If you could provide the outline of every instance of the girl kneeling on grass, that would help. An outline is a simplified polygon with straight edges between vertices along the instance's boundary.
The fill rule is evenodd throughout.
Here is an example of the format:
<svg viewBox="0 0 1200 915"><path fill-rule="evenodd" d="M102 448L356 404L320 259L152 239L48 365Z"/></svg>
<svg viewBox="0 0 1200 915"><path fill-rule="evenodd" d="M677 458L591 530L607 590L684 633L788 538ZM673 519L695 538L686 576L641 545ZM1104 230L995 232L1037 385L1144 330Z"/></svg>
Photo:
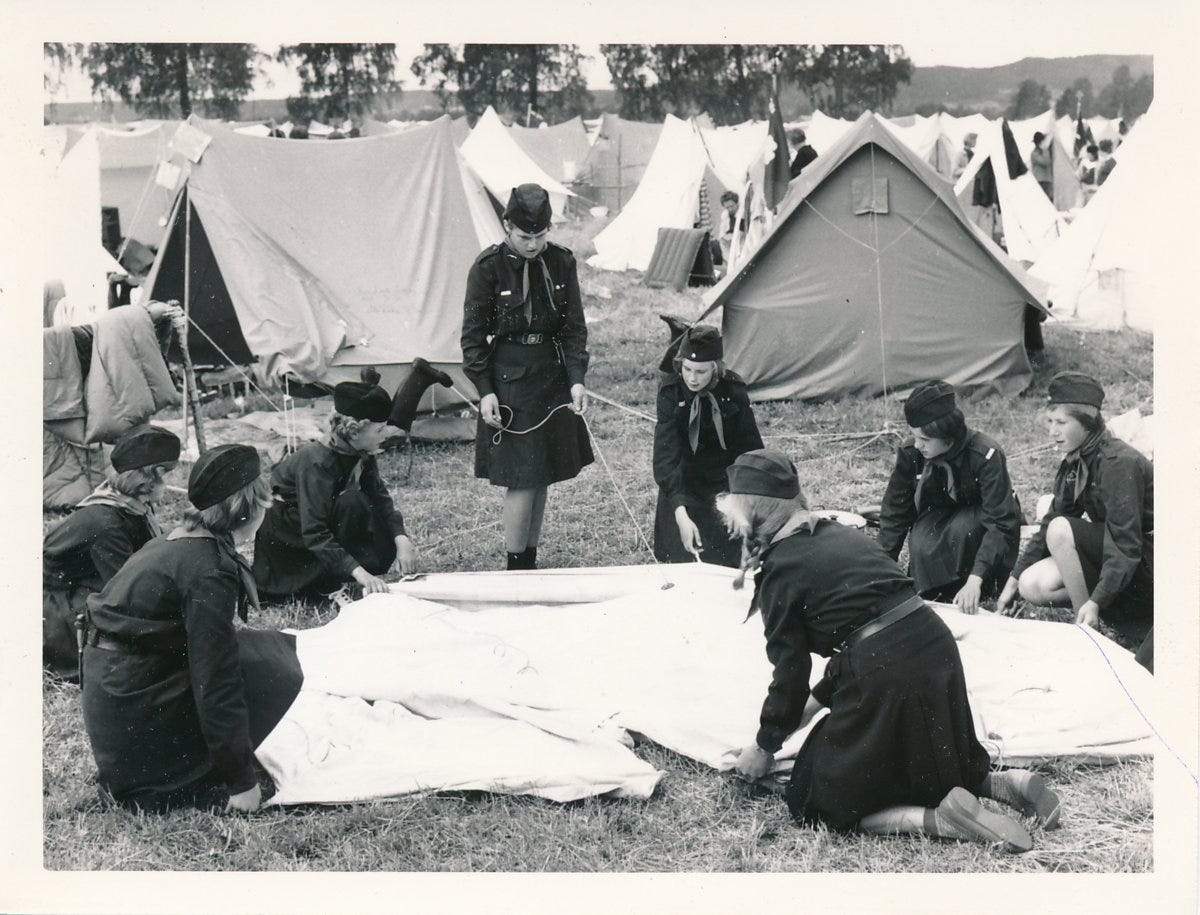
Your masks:
<svg viewBox="0 0 1200 915"><path fill-rule="evenodd" d="M1005 453L993 439L969 428L956 404L954 388L942 380L920 384L904 403L905 419L913 431L913 441L900 447L882 504L879 543L893 560L897 560L906 536L909 541L909 573L919 594L929 600L953 601L965 613L976 613L982 597L995 596L1008 577L1018 556L1022 516L1006 466Z"/></svg>
<svg viewBox="0 0 1200 915"><path fill-rule="evenodd" d="M98 768L100 789L122 804L156 812L179 806L225 806L248 812L261 804L233 614L246 618L247 607L258 603L250 570L234 545L251 542L270 502L266 481L261 478L258 451L245 445L225 445L209 450L192 466L187 493L191 504L179 529L153 540L131 557L100 593L88 598L88 634L83 660L83 716Z"/></svg>
<svg viewBox="0 0 1200 915"><path fill-rule="evenodd" d="M281 598L292 596L319 598L353 581L361 585L365 593L387 592L388 586L380 577L398 560L405 575L416 570L417 557L401 516L381 478L376 456L385 440L399 431L388 425L393 400L376 384L346 382L336 385L328 440L304 445L273 468L274 501L257 536L253 568L260 594Z"/></svg>
<svg viewBox="0 0 1200 915"><path fill-rule="evenodd" d="M763 446L743 380L722 365L722 339L716 327L698 325L685 332L673 364L675 372L660 386L657 403L657 420L653 452L653 471L659 490L655 519L654 554L660 562L688 562L693 555L712 563L736 567L741 559L741 539L729 533L715 507L715 497L726 489L726 470L738 455Z"/></svg>
<svg viewBox="0 0 1200 915"><path fill-rule="evenodd" d="M998 601L997 612L1010 613L1017 594L1035 604L1071 604L1078 624L1095 627L1101 618L1125 638L1140 645L1135 658L1147 668L1153 670L1153 466L1145 456L1107 431L1100 410L1105 394L1099 382L1083 373L1066 372L1056 375L1049 384L1049 435L1066 453L1055 478L1052 505L1039 530L1024 550Z"/></svg>
<svg viewBox="0 0 1200 915"><path fill-rule="evenodd" d="M878 834L908 833L1005 845L1011 851L1029 850L1031 836L1016 820L983 808L976 796L998 799L1053 828L1059 819L1059 800L1038 775L1022 771L989 772L989 756L976 739L958 647L946 625L917 595L910 580L870 536L811 514L792 462L776 451L760 450L741 455L729 469L729 493L719 498L716 507L748 545L749 565L761 563L752 608L762 614L773 678L761 712L757 741L740 752L736 770L751 780L766 776L783 741L827 705L831 713L816 724L798 754L784 797L797 823ZM831 659L821 680L810 692L811 651Z"/></svg>

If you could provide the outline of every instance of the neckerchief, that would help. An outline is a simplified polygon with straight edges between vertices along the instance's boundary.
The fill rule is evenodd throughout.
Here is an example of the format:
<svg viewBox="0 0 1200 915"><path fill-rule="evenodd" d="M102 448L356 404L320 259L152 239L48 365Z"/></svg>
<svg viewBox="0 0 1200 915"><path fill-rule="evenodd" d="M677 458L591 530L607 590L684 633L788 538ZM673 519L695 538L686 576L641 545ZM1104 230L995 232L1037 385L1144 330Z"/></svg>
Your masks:
<svg viewBox="0 0 1200 915"><path fill-rule="evenodd" d="M1089 472L1087 458L1094 454L1102 440L1107 439L1107 430L1104 426L1089 435L1078 448L1070 452L1065 456L1059 469L1058 478L1063 482L1074 480L1073 501L1077 503L1081 495L1086 489L1089 479Z"/></svg>
<svg viewBox="0 0 1200 915"><path fill-rule="evenodd" d="M118 491L106 480L100 484L94 492L78 503L77 507L83 507L89 505L106 505L120 509L130 514L141 517L145 520L152 538L160 535L162 531L151 504Z"/></svg>
<svg viewBox="0 0 1200 915"><path fill-rule="evenodd" d="M260 606L256 583L249 563L235 548L232 539L229 535L217 535L206 529L190 530L180 525L167 535L167 540L190 539L208 539L214 541L222 554L234 561L238 571L240 586L237 607L237 613L244 623L248 621L248 609L253 609L256 613L260 610Z"/></svg>
<svg viewBox="0 0 1200 915"><path fill-rule="evenodd" d="M771 547L802 530L806 530L811 535L815 530L819 519L810 512L802 512L794 515L780 528L767 544L759 543L748 549L742 567L743 575L752 575L762 565L762 554ZM747 621L758 609L757 590L743 622Z"/></svg>
<svg viewBox="0 0 1200 915"><path fill-rule="evenodd" d="M331 450L340 455L356 458L356 462L347 479L347 487L353 486L357 487L362 473L363 459L367 454L352 447L346 439L340 435L331 431L324 443Z"/></svg>
<svg viewBox="0 0 1200 915"><path fill-rule="evenodd" d="M693 393L688 421L688 437L691 450L695 453L698 447L701 416L701 403L702 397L706 398L710 404L713 423L720 446L724 451L726 447L723 430L723 420L718 403L713 392L719 380L715 371L713 377L705 388Z"/></svg>
<svg viewBox="0 0 1200 915"><path fill-rule="evenodd" d="M952 445L950 449L935 458L926 460L914 494L914 503L919 514L922 506L922 492L927 483L931 479L935 468L945 473L946 482L946 491L952 501L957 502L957 497L955 479L951 462L959 456L964 448L969 434L969 432Z"/></svg>
<svg viewBox="0 0 1200 915"><path fill-rule="evenodd" d="M554 302L547 268L541 253L530 259L516 252L506 245L511 256L519 257L522 261L522 296L523 312L526 323L527 329L532 325L532 301L529 274L531 260L536 262L540 266L543 282L545 286L549 304L553 310Z"/></svg>

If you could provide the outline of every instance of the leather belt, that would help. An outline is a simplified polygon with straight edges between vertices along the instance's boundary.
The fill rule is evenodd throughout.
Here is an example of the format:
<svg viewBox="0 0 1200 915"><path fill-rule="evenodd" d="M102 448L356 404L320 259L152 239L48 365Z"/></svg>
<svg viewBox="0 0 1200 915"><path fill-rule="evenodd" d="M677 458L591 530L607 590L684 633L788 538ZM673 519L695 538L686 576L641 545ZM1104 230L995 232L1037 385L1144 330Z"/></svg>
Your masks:
<svg viewBox="0 0 1200 915"><path fill-rule="evenodd" d="M553 341L553 335L540 333L535 334L513 335L506 335L499 338L501 342L510 343L521 345L536 345Z"/></svg>
<svg viewBox="0 0 1200 915"><path fill-rule="evenodd" d="M925 602L919 595L915 595L852 632L845 640L842 646L843 650L850 649L902 619L910 615L925 606Z"/></svg>

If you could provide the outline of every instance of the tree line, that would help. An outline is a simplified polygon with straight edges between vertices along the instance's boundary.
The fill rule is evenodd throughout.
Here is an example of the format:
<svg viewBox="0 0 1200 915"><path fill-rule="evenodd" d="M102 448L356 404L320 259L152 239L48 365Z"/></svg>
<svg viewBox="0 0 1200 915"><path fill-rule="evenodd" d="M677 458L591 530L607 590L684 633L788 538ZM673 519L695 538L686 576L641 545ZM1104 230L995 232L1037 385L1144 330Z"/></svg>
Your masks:
<svg viewBox="0 0 1200 915"><path fill-rule="evenodd" d="M272 59L292 67L300 78L300 93L286 100L288 115L299 122L314 119L333 122L387 112L401 95L395 44L285 44L268 56L252 44L156 43L46 43L44 87L52 92L68 67L78 65L91 80L94 97L110 101L118 98L146 117L185 117L194 112L210 118L235 119L266 62ZM799 90L815 107L834 117L854 118L867 108L889 114L900 85L910 82L914 67L901 45L729 45L605 44L599 48L611 75L619 115L636 120L660 121L668 112L683 117L706 112L720 125L766 118L773 88ZM461 110L474 121L490 104L503 116L520 121L556 123L595 110L583 73L587 57L573 44L428 44L407 66L421 86L431 89L443 114ZM1133 80L1127 65L1114 71L1112 83L1096 93L1086 78L1063 91L1053 108L1059 113L1135 117L1147 109L1154 90L1150 75ZM1026 118L1053 106L1049 89L1031 79L1020 84L1007 113L1010 118Z"/></svg>

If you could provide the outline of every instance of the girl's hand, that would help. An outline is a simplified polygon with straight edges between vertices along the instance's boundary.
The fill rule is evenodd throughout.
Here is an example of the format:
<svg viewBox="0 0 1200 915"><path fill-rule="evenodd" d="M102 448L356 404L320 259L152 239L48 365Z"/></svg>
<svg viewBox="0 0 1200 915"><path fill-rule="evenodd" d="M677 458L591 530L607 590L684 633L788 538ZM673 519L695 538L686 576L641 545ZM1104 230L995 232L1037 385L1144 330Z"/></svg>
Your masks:
<svg viewBox="0 0 1200 915"><path fill-rule="evenodd" d="M957 593L954 598L955 605L965 614L972 615L978 611L982 587L982 577L971 573L964 585Z"/></svg>
<svg viewBox="0 0 1200 915"><path fill-rule="evenodd" d="M417 570L418 562L418 556L414 544L408 536L402 534L395 538L397 549L397 556L402 574L408 575L413 573Z"/></svg>
<svg viewBox="0 0 1200 915"><path fill-rule="evenodd" d="M755 743L744 748L739 755L736 765L736 771L751 782L764 777L770 770L774 761L774 755L762 749Z"/></svg>
<svg viewBox="0 0 1200 915"><path fill-rule="evenodd" d="M500 428L502 424L500 416L499 402L496 394L492 393L483 396L480 401L480 413L483 420L486 424L494 428Z"/></svg>
<svg viewBox="0 0 1200 915"><path fill-rule="evenodd" d="M1098 627L1100 613L1100 609L1097 603L1092 600L1088 600L1082 605L1077 613L1076 620L1076 624L1094 629Z"/></svg>
<svg viewBox="0 0 1200 915"><path fill-rule="evenodd" d="M997 601L995 611L998 615L1009 616L1013 615L1013 604L1018 592L1018 582L1016 578L1010 576L1007 581Z"/></svg>
<svg viewBox="0 0 1200 915"><path fill-rule="evenodd" d="M360 566L353 571L352 576L363 588L364 595L375 593L389 593L389 587L387 583L381 579L373 575Z"/></svg>
<svg viewBox="0 0 1200 915"><path fill-rule="evenodd" d="M572 408L574 412L580 415L584 414L588 405L588 395L584 384L573 384L570 389L572 401Z"/></svg>
<svg viewBox="0 0 1200 915"><path fill-rule="evenodd" d="M227 803L226 810L235 812L250 813L259 809L262 800L261 789L257 783L251 789L230 796Z"/></svg>
<svg viewBox="0 0 1200 915"><path fill-rule="evenodd" d="M685 507L681 506L675 511L675 518L684 550L697 556L702 550L703 546L699 530L688 514Z"/></svg>

